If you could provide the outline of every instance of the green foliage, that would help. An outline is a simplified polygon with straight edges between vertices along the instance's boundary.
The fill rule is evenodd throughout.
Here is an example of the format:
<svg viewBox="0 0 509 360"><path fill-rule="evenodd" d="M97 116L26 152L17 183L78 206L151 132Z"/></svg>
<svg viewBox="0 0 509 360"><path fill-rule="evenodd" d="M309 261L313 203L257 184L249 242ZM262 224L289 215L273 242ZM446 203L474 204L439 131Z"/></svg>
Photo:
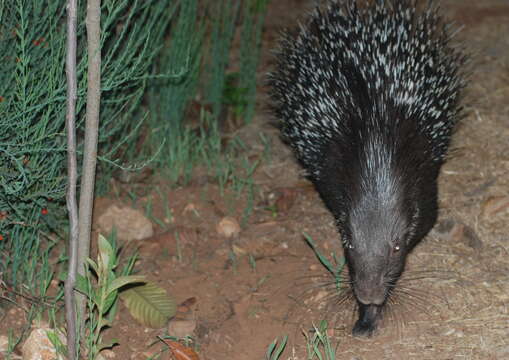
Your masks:
<svg viewBox="0 0 509 360"><path fill-rule="evenodd" d="M342 273L346 264L346 260L344 256L338 259L335 253L332 253L332 257L334 261L335 265L326 257L320 253L315 243L311 237L306 233L302 233L306 241L310 246L319 260L322 265L326 268L335 279L336 290L339 292L341 288L343 282L343 278Z"/></svg>
<svg viewBox="0 0 509 360"><path fill-rule="evenodd" d="M277 338L270 344L266 353L266 360L279 360L287 344L288 336L284 336L280 343ZM279 346L277 346L278 344L279 342Z"/></svg>
<svg viewBox="0 0 509 360"><path fill-rule="evenodd" d="M222 142L219 123L230 112L248 123L254 112L256 85L256 69L258 64L260 39L267 0L209 0L201 2L198 8L198 0L189 0L182 3L178 10L178 20L172 26L168 43L164 49L156 72L175 73L184 69L184 75L177 79L162 79L151 85L148 100L150 111L150 131L147 137L148 151L153 153L164 141L164 146L159 157L159 164L167 170L167 177L173 182L189 180L195 166L205 166L218 182L222 190L235 170L232 154L236 153L236 145L226 146ZM231 60L236 57L240 60L240 71L236 72L229 69ZM240 47L238 55L232 47L236 33L240 34Z"/></svg>
<svg viewBox="0 0 509 360"><path fill-rule="evenodd" d="M66 209L64 202L66 179L66 139L65 135L66 83L65 67L66 15L66 0L58 0L47 2L36 0L0 1L0 234L5 240L0 242L0 272L7 281L15 286L25 281L35 269L26 267L40 257L57 238L54 234L62 235L67 226ZM171 0L112 0L104 3L102 10L102 96L99 138L100 174L97 178L98 187L104 189L111 167L121 163L138 133L144 115L139 109L154 60L160 49L163 37L171 18ZM85 25L86 1L80 1L78 28L78 155L81 155L85 110L87 55Z"/></svg>
<svg viewBox="0 0 509 360"><path fill-rule="evenodd" d="M213 105L213 113L216 119L220 112L224 88L227 82L226 71L235 29L235 24L237 20L239 7L242 2L234 0L221 0L210 3L209 9L212 18L210 36L208 39L210 46L208 62L205 67L206 71L206 81L204 91L204 95L207 102Z"/></svg>
<svg viewBox="0 0 509 360"><path fill-rule="evenodd" d="M48 338L54 347L56 352L61 358L65 357L68 351L68 350L67 346L63 343L58 335L58 330L51 329L46 331L46 334Z"/></svg>
<svg viewBox="0 0 509 360"><path fill-rule="evenodd" d="M165 144L160 155L160 163L168 167L171 171L171 180L176 181L181 175L190 176L190 166L197 154L193 151L200 148L200 144L205 139L196 139L190 130L182 126L182 119L188 104L196 92L202 55L201 47L204 30L203 21L198 18L198 8L197 0L189 0L182 3L178 10L178 17L171 28L170 37L166 43L155 71L165 73L183 72L183 76L169 79L159 79L150 85L148 100L150 112L147 140L149 147L148 151L153 153L161 144Z"/></svg>
<svg viewBox="0 0 509 360"><path fill-rule="evenodd" d="M176 311L176 304L174 300L169 297L164 289L151 282L148 282L142 285L132 287L121 292L121 297L132 316L145 326L156 328L163 327L171 317L175 315Z"/></svg>
<svg viewBox="0 0 509 360"><path fill-rule="evenodd" d="M241 35L239 84L239 88L245 90L246 105L242 114L246 123L251 122L255 110L256 80L256 72L260 55L261 41L262 31L266 13L267 6L270 0L249 0L244 8L243 22Z"/></svg>
<svg viewBox="0 0 509 360"><path fill-rule="evenodd" d="M306 340L306 346L307 360L312 360L316 359L321 360L336 360L336 350L332 345L331 340L327 332L328 330L328 324L326 320L322 320L318 327L314 325L310 335L305 331L303 334ZM288 337L284 336L280 343L278 348L278 339L275 339L269 346L266 355L266 360L280 360L287 344ZM291 357L292 360L297 358Z"/></svg>
<svg viewBox="0 0 509 360"><path fill-rule="evenodd" d="M319 360L336 360L335 352L335 348L332 347L331 341L327 333L328 325L327 321L322 320L318 327L313 326L314 329L312 337L304 332L307 342L306 346L308 355L307 359L312 360L316 358Z"/></svg>
<svg viewBox="0 0 509 360"><path fill-rule="evenodd" d="M225 147L222 141L218 122L221 113L226 107L248 122L254 108L255 78L261 29L267 0L189 0L183 1L161 0L110 0L102 4L101 20L102 70L98 173L97 186L101 193L105 190L113 167L159 154L158 163L168 169L171 180L188 179L195 165L203 166L216 176L222 187L232 184L237 195L248 190L248 203L243 221L253 209L254 184L251 177L256 166L246 161L234 163L240 145L234 142ZM18 289L23 282L32 295L44 299L56 268L50 265L50 255L67 237L67 215L65 203L66 163L65 113L66 105L65 47L66 35L66 0L43 1L35 0L0 0L0 270L1 278ZM78 157L81 157L85 114L87 55L85 23L86 1L80 1L78 25L78 97L77 101L78 131ZM96 312L92 334L99 332L106 325L98 318L113 312L121 281L102 289L107 295L90 292L89 304ZM232 43L236 33L240 31L241 47L239 57L240 71L232 71L229 64L232 57ZM189 126L189 107L198 103L197 127ZM100 258L97 263L89 262L88 266L95 271L106 265ZM59 263L66 262L65 249L59 247L60 254ZM142 141L137 138L145 138L149 146L142 148Z"/></svg>
<svg viewBox="0 0 509 360"><path fill-rule="evenodd" d="M98 257L96 263L91 259L87 259L87 270L84 277L78 275L76 289L87 296L88 310L86 322L87 330L86 338L87 354L88 359L96 359L100 351L106 348L112 347L117 341L111 341L107 343L103 343L102 338L102 334L105 328L111 326L116 310L119 289L128 285L146 282L144 276L124 274L130 272L130 268L118 277L115 270L118 264L117 251L108 240L99 234L98 243ZM130 261L131 266L128 266L132 269L133 261Z"/></svg>
<svg viewBox="0 0 509 360"><path fill-rule="evenodd" d="M13 358L15 354L16 345L17 346L18 346L20 342L21 338L14 335L14 330L12 329L8 329L7 340L7 344L5 350L2 355L4 355L7 360L9 360Z"/></svg>

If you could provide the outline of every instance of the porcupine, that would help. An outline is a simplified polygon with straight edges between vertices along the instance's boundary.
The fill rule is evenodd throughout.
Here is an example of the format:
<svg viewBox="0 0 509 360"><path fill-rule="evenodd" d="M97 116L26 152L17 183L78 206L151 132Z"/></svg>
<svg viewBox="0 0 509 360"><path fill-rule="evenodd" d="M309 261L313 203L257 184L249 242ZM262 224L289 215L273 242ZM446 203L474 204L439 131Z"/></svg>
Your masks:
<svg viewBox="0 0 509 360"><path fill-rule="evenodd" d="M351 331L357 336L371 336L376 330L386 306L404 269L407 255L430 231L437 219L437 179L446 155L455 126L464 113L460 101L466 82L464 67L466 56L460 47L451 45L449 25L443 22L435 2L428 0L420 11L416 0L377 0L359 3L355 0L330 0L325 8L317 6L307 22L292 36L287 33L282 39L275 69L268 77L275 114L282 122L282 132L335 220L339 229L347 262L352 290L358 305L359 317Z"/></svg>

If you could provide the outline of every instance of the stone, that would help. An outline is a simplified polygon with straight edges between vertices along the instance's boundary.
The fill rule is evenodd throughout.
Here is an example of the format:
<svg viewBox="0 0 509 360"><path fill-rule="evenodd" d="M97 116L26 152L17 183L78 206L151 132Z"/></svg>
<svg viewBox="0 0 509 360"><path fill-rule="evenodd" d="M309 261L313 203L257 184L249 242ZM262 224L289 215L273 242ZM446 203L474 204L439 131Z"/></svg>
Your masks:
<svg viewBox="0 0 509 360"><path fill-rule="evenodd" d="M227 216L227 217L222 218L220 222L217 224L216 229L217 233L222 236L228 238L235 237L239 235L240 231L240 226L238 222L235 218Z"/></svg>
<svg viewBox="0 0 509 360"><path fill-rule="evenodd" d="M141 240L153 236L154 232L152 223L149 221L141 211L127 207L121 207L113 203L102 215L100 215L97 222L101 232L106 236L111 233L115 229L116 231L117 239L124 241Z"/></svg>
<svg viewBox="0 0 509 360"><path fill-rule="evenodd" d="M183 338L187 336L191 336L193 335L197 325L196 320L192 319L174 319L169 322L168 328L168 333L170 336L174 336L178 338Z"/></svg>
<svg viewBox="0 0 509 360"><path fill-rule="evenodd" d="M55 332L63 345L66 345L66 338L60 331L48 328L37 328L33 330L25 341L22 347L22 360L62 360L66 359L62 355L58 354L54 346L48 336L48 332Z"/></svg>

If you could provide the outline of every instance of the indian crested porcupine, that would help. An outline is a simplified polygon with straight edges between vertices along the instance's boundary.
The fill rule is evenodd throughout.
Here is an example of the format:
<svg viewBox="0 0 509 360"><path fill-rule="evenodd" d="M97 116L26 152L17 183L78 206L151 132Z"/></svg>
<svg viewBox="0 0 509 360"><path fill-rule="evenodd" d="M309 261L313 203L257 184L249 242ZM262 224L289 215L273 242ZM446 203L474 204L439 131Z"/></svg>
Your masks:
<svg viewBox="0 0 509 360"><path fill-rule="evenodd" d="M451 46L451 34L439 15L435 3L427 0L419 11L420 2L408 0L376 0L359 3L355 0L328 1L326 8L317 7L309 19L293 36L288 34L283 38L275 70L268 76L275 113L282 121L282 131L324 202L333 215L340 231L352 287L359 309L359 317L353 328L353 335L371 336L376 329L383 311L404 269L407 255L433 227L437 217L437 177L444 161L454 127L463 112L459 102L465 83L464 69L465 57L460 49Z"/></svg>

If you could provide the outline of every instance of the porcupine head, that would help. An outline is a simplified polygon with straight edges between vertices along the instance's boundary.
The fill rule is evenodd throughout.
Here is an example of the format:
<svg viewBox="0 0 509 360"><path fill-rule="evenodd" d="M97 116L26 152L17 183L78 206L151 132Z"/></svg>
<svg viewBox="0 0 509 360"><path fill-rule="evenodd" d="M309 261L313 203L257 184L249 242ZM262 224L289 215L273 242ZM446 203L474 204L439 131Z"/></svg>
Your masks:
<svg viewBox="0 0 509 360"><path fill-rule="evenodd" d="M380 0L359 6L355 0L331 1L326 9L317 9L296 36L288 35L283 39L275 71L269 76L276 116L283 120L282 131L327 206L334 216L340 231L349 270L352 289L359 307L359 318L353 328L353 335L368 336L373 334L392 295L397 292L397 282L403 272L407 255L434 225L437 215L437 178L448 148L452 131L462 109L457 105L465 81L459 72L465 56L449 45L450 36L442 25L436 9L430 1L420 13L415 7L415 1Z"/></svg>

